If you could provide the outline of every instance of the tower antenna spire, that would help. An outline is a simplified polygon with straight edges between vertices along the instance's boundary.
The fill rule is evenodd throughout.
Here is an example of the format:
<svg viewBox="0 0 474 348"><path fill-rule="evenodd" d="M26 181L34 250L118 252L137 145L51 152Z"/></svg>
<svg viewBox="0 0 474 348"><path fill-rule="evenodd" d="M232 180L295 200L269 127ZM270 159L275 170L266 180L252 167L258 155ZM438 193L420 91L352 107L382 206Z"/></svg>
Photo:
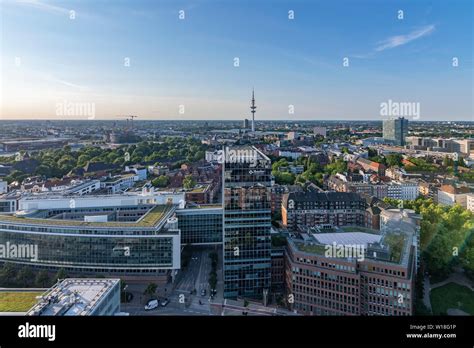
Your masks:
<svg viewBox="0 0 474 348"><path fill-rule="evenodd" d="M252 117L252 123L251 128L252 132L255 132L255 114L257 106L256 108L255 104L254 89L253 87L252 92L252 97L250 109L251 109Z"/></svg>

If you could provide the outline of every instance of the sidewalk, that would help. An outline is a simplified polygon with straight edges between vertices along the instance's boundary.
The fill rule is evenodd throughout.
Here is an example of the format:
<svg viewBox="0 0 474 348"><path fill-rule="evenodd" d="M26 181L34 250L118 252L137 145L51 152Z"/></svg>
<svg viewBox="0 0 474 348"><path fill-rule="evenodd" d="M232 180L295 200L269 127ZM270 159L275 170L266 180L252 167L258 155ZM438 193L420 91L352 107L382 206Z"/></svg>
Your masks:
<svg viewBox="0 0 474 348"><path fill-rule="evenodd" d="M464 274L460 273L452 273L448 278L441 282L437 283L431 285L430 290L437 288L452 282L452 283L456 283L456 284L468 287L470 290L474 291L474 289L473 282L468 279Z"/></svg>
<svg viewBox="0 0 474 348"><path fill-rule="evenodd" d="M424 277L423 286L424 290L423 297L423 302L426 307L432 312L431 302L430 299L430 295L431 287L429 278L426 274Z"/></svg>

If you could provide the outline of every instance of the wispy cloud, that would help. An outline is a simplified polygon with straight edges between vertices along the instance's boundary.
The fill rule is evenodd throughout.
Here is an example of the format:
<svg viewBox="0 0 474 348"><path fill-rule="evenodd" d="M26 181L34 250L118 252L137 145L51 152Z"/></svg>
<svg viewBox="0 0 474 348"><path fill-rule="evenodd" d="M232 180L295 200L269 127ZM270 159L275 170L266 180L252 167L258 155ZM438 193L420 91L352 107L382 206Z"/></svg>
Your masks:
<svg viewBox="0 0 474 348"><path fill-rule="evenodd" d="M53 5L43 1L35 0L18 0L15 2L21 5L22 5L34 7L38 9L59 14L69 13L70 9L64 7Z"/></svg>
<svg viewBox="0 0 474 348"><path fill-rule="evenodd" d="M87 87L82 85L79 85L75 83L59 78L52 74L43 72L37 72L36 75L38 76L44 81L52 83L57 84L76 89L83 91L87 89Z"/></svg>
<svg viewBox="0 0 474 348"><path fill-rule="evenodd" d="M435 29L435 25L429 25L415 30L407 34L403 35L399 35L393 36L379 42L378 45L375 49L376 52L378 52L404 45L408 43L428 35L432 33Z"/></svg>

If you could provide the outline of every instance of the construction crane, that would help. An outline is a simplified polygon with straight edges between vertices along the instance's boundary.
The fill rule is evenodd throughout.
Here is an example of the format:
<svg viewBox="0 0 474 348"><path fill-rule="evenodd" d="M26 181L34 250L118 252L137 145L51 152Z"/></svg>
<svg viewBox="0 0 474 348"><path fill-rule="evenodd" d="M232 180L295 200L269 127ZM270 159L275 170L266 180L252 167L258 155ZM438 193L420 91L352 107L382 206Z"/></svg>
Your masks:
<svg viewBox="0 0 474 348"><path fill-rule="evenodd" d="M126 117L127 124L126 128L129 129L129 121L131 121L131 127L132 131L134 127L133 123L133 120L136 118L138 118L138 116L130 115L123 115L118 117Z"/></svg>

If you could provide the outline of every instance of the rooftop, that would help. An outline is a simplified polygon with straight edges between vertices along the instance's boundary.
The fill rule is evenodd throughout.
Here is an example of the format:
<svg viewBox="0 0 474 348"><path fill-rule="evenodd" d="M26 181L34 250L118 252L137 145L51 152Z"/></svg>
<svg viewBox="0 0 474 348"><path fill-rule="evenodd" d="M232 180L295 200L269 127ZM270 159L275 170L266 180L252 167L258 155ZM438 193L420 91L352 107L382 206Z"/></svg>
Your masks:
<svg viewBox="0 0 474 348"><path fill-rule="evenodd" d="M115 286L119 286L120 279L96 279L68 278L55 285L47 293L40 297L40 301L28 311L27 315L32 316L79 316L90 315L94 311L100 300L106 296Z"/></svg>
<svg viewBox="0 0 474 348"><path fill-rule="evenodd" d="M288 200L293 200L296 202L325 201L329 202L334 201L364 201L359 194L351 192L340 192L330 191L324 192L308 191L303 192L291 192L288 196Z"/></svg>
<svg viewBox="0 0 474 348"><path fill-rule="evenodd" d="M373 233L359 232L351 232L339 233L327 233L313 234L316 240L323 244L327 244L331 245L335 243L339 245L354 245L354 244L367 246L367 244L381 241L381 235Z"/></svg>
<svg viewBox="0 0 474 348"><path fill-rule="evenodd" d="M6 221L14 223L59 226L74 226L105 227L154 227L160 223L168 214L174 210L174 205L156 205L135 222L87 222L75 220L53 219L29 218L10 215L0 215L0 221Z"/></svg>

